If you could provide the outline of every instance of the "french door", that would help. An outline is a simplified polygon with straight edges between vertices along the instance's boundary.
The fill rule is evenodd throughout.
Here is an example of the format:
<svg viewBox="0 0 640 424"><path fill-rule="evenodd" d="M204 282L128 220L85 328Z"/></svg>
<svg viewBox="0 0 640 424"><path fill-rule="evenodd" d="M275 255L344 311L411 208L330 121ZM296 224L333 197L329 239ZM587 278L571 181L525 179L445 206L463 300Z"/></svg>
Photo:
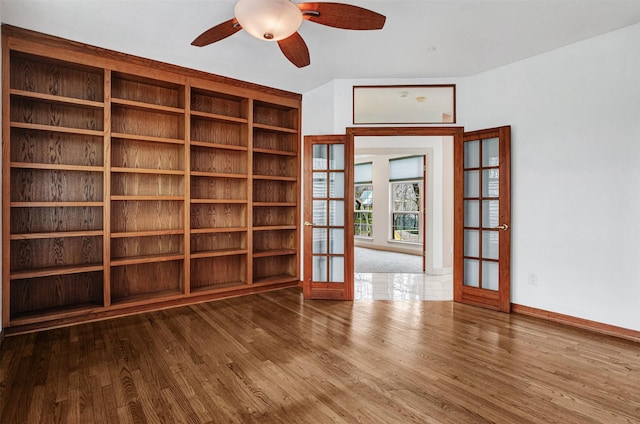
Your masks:
<svg viewBox="0 0 640 424"><path fill-rule="evenodd" d="M463 142L454 144L454 190L455 194L454 241L454 301L481 306L505 312L510 312L510 237L511 230L510 207L510 126L464 133Z"/></svg>
<svg viewBox="0 0 640 424"><path fill-rule="evenodd" d="M304 141L304 266L303 288L304 297L308 299L324 299L353 300L353 195L353 161L352 146L345 143L346 135L333 135L329 136L305 136ZM352 231L345 231L346 223L352 223L347 227Z"/></svg>
<svg viewBox="0 0 640 424"><path fill-rule="evenodd" d="M510 312L510 126L464 133L461 127L348 128L346 135L306 136L304 140L304 274L303 285L305 298L353 300L353 149L355 137L386 137L392 144L394 136L444 137L454 143L454 301Z"/></svg>

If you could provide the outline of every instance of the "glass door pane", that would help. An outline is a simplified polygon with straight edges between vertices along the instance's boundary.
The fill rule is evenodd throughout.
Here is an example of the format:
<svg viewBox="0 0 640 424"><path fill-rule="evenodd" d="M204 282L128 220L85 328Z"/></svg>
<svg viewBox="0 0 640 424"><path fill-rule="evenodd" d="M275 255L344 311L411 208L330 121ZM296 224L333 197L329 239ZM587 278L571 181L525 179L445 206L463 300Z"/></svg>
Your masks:
<svg viewBox="0 0 640 424"><path fill-rule="evenodd" d="M322 145L318 144L313 146L313 191L312 195L313 241L312 275L315 282L344 283L344 227L345 215L344 188L345 174L344 145Z"/></svg>
<svg viewBox="0 0 640 424"><path fill-rule="evenodd" d="M464 182L463 186L464 224L464 272L463 285L473 287L494 291L498 291L499 228L500 223L499 196L500 191L499 172L499 139L495 138L472 140L464 142L463 153L463 168Z"/></svg>

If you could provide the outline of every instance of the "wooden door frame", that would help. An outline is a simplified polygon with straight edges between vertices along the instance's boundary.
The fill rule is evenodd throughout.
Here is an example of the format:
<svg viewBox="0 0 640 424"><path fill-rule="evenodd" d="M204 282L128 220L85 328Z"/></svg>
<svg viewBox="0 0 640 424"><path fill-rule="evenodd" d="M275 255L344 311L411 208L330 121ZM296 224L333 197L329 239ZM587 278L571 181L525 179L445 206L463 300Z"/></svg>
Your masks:
<svg viewBox="0 0 640 424"><path fill-rule="evenodd" d="M462 145L464 133L464 127L460 126L452 126L448 127L350 127L346 129L346 144L353 147L355 137L379 136L386 137L398 136L443 137L453 137L454 149L456 145ZM353 218L353 214L346 214L345 221L345 237L352 240L354 236ZM348 255L350 268L344 271L353 274L354 270L353 251L353 247ZM345 203L352 205L354 201L353 196L353 190L348 190L345 194ZM454 200L454 224L457 219L463 220L461 214L458 219L458 213L462 213L462 210L458 211ZM456 272L456 268L454 263L454 281L458 273L461 269ZM423 261L425 261L424 250L427 246L423 246ZM426 235L426 222L424 222L424 232ZM426 183L422 189L426 194ZM355 149L351 149L351 154L354 154ZM454 299L456 289L454 283Z"/></svg>
<svg viewBox="0 0 640 424"><path fill-rule="evenodd" d="M422 259L422 273L426 273L427 259L426 255L427 249L426 250L427 238L427 171L427 155L423 155L423 171L422 175L423 179L421 194L422 198L421 205L422 211L421 209L420 219L422 222L422 242L423 244L421 253Z"/></svg>

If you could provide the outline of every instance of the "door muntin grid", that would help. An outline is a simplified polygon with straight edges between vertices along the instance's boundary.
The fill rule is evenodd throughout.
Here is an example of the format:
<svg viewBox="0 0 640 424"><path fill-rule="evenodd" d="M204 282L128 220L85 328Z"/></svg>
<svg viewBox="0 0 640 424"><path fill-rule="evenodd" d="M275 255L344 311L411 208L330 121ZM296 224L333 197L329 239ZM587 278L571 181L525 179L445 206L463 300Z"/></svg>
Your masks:
<svg viewBox="0 0 640 424"><path fill-rule="evenodd" d="M345 283L344 269L345 263L345 232L344 228L345 220L345 198L344 185L345 177L344 144L319 144L313 146L313 167L312 176L313 180L312 205L313 226L312 237L312 280L316 282Z"/></svg>
<svg viewBox="0 0 640 424"><path fill-rule="evenodd" d="M464 218L463 285L471 287L475 287L495 291L499 289L499 230L500 220L499 141L497 137L466 141L463 148L464 196L463 200Z"/></svg>

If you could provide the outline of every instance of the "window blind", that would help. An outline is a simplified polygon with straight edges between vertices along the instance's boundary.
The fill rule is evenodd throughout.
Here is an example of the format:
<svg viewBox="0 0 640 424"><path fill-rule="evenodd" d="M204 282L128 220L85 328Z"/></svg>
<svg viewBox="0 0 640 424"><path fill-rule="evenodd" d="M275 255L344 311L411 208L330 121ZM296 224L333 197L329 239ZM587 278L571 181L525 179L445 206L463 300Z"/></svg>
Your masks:
<svg viewBox="0 0 640 424"><path fill-rule="evenodd" d="M389 181L399 181L421 179L423 178L423 170L424 156L409 156L411 157L406 157L389 160Z"/></svg>
<svg viewBox="0 0 640 424"><path fill-rule="evenodd" d="M358 184L367 183L372 183L372 162L367 163L360 163L354 165L354 183Z"/></svg>

